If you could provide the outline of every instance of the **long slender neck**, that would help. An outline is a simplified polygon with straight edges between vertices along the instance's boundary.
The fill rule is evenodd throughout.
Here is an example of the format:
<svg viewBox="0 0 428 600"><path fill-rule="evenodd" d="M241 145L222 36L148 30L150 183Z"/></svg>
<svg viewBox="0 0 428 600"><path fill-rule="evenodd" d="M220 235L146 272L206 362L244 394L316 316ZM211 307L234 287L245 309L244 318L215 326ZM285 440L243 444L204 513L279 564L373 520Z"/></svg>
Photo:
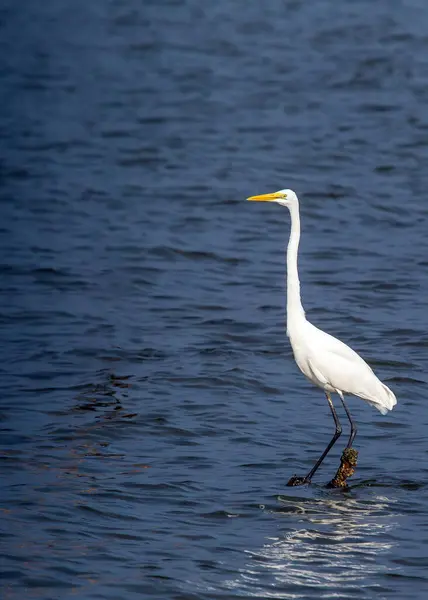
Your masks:
<svg viewBox="0 0 428 600"><path fill-rule="evenodd" d="M291 322L306 317L302 306L300 292L300 285L297 261L300 236L300 224L299 205L296 197L296 201L291 204L289 208L291 219L291 230L287 250L287 325L289 330Z"/></svg>

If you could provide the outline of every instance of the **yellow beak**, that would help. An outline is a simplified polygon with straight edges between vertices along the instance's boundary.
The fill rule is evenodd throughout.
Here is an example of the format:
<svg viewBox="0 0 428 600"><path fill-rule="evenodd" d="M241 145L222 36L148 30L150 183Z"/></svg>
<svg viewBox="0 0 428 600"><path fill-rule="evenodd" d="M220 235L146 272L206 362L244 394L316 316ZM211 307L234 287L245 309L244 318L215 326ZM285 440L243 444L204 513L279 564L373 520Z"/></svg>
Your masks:
<svg viewBox="0 0 428 600"><path fill-rule="evenodd" d="M277 192L273 193L271 193L254 196L248 198L247 200L252 201L254 201L269 202L277 200L279 198L283 197L283 194L281 194Z"/></svg>

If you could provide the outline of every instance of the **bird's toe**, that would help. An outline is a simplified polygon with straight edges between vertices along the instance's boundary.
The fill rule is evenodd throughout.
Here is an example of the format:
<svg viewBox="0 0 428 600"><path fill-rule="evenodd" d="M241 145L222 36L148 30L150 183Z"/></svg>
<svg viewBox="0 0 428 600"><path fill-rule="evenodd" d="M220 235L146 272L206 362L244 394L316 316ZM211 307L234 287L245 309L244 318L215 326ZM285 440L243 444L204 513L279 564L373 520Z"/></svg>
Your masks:
<svg viewBox="0 0 428 600"><path fill-rule="evenodd" d="M307 484L308 484L312 481L307 477L302 477L295 475L290 478L290 479L287 484L287 486L299 486Z"/></svg>

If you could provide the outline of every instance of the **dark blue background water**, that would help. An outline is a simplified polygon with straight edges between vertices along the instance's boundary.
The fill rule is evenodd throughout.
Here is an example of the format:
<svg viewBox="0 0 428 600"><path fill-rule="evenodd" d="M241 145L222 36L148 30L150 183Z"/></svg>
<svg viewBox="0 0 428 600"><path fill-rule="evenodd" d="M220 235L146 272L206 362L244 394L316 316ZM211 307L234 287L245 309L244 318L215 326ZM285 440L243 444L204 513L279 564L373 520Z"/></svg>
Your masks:
<svg viewBox="0 0 428 600"><path fill-rule="evenodd" d="M182 600L232 598L426 598L428 593L428 497L426 375L428 340L428 10L425 1L290 1L108 0L18 3L6 0L0 10L1 254L1 502L3 598L86 599L156 598ZM297 371L285 333L285 247L289 229L288 212L283 207L245 203L245 197L286 187L295 188L301 199L303 235L299 262L307 318L360 351L399 398L396 410L384 417L357 398L348 402L360 429L355 443L361 458L350 491L344 492L324 488L336 469L345 442L341 439L309 488L286 488L289 476L308 471L331 436L333 425L324 396Z"/></svg>

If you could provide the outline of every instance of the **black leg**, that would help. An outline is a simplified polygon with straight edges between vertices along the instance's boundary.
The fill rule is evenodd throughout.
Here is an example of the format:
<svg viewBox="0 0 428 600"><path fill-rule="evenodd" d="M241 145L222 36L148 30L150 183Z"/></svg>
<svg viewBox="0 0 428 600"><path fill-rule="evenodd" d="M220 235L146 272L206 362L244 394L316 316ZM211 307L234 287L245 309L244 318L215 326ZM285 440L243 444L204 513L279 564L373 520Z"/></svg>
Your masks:
<svg viewBox="0 0 428 600"><path fill-rule="evenodd" d="M343 394L340 392L338 392L342 403L347 415L349 421L351 426L351 431L349 439L347 446L347 448L351 448L355 437L357 432L357 428L352 418L349 410L344 400Z"/></svg>
<svg viewBox="0 0 428 600"><path fill-rule="evenodd" d="M321 456L306 477L301 477L293 476L286 485L290 486L294 486L301 485L306 483L310 483L313 476L334 444L340 436L342 432L342 428L338 417L331 399L330 394L326 392L327 401L328 401L336 427L333 437Z"/></svg>

